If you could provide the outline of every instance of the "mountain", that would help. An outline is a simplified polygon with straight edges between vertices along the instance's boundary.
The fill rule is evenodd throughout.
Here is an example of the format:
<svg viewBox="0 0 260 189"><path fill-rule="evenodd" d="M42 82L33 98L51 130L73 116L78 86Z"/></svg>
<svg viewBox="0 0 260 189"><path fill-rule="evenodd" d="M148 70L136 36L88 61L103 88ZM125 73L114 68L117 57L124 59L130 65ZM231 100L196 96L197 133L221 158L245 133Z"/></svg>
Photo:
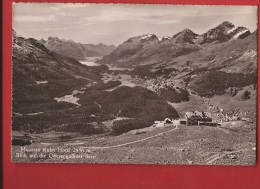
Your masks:
<svg viewBox="0 0 260 189"><path fill-rule="evenodd" d="M74 59L59 55L57 53L50 50L46 48L43 44L32 38L27 39L21 36L17 35L15 31L13 31L13 57L12 55L13 63L13 77L14 83L32 83L39 80L60 79L66 79L71 78L76 79L77 77L81 77L86 78L90 80L99 80L100 76L95 73L88 70L86 66L83 65Z"/></svg>
<svg viewBox="0 0 260 189"><path fill-rule="evenodd" d="M194 43L198 37L200 35L196 34L190 30L188 29L184 29L184 30L174 35L171 39L172 42L179 43L187 43L194 44Z"/></svg>
<svg viewBox="0 0 260 189"><path fill-rule="evenodd" d="M224 21L224 22L220 24L216 27L203 34L199 36L197 42L200 44L204 44L213 43L213 44L225 42L229 41L231 39L242 39L246 37L252 33L246 28L244 27L238 27L236 28L234 24L230 23L231 22Z"/></svg>
<svg viewBox="0 0 260 189"><path fill-rule="evenodd" d="M45 47L59 54L68 56L77 60L81 60L85 58L86 57L93 57L106 55L110 53L116 48L113 44L108 46L101 43L97 44L98 45L90 44L85 44L77 43L72 40L59 39L58 37L50 37L46 39L41 39L40 42L45 45Z"/></svg>

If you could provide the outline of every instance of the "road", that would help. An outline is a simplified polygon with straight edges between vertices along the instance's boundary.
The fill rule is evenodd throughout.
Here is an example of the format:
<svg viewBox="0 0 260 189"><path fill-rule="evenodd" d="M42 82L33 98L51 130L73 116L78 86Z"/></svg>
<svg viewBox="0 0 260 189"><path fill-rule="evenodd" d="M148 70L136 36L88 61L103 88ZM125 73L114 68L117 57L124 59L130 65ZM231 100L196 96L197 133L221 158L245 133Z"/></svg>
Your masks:
<svg viewBox="0 0 260 189"><path fill-rule="evenodd" d="M137 142L142 142L156 137L167 134L168 133L172 132L178 129L178 125L176 125L175 128L172 129L166 132L162 132L152 136L141 139L126 143L116 145L112 146L106 146L102 147L94 146L88 147L84 147L82 148L91 149L107 149L120 147L125 146L132 144L139 143Z"/></svg>

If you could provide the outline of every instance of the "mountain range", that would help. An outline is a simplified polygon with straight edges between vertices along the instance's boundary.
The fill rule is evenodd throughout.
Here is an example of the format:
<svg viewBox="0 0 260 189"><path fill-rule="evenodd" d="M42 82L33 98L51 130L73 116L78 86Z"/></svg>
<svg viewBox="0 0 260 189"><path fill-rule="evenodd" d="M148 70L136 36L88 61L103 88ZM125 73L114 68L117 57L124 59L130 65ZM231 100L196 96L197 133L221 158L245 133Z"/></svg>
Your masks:
<svg viewBox="0 0 260 189"><path fill-rule="evenodd" d="M159 65L164 64L168 66L172 66L177 63L176 59L195 52L199 52L203 54L202 51L210 51L210 49L218 48L222 44L228 44L232 45L236 40L243 39L256 34L255 31L253 35L246 27L235 27L232 23L225 21L214 28L200 35L195 33L189 29L185 29L171 37L167 37L161 38L154 34L150 34L142 35L130 38L126 41L121 44L110 54L103 57L103 59L99 60L100 63L111 64L124 67L128 67L140 65ZM256 51L256 41L252 41L253 48L248 50ZM216 55L211 55L211 58L215 56ZM204 63L208 61L207 59Z"/></svg>
<svg viewBox="0 0 260 189"><path fill-rule="evenodd" d="M75 42L72 40L60 39L57 37L48 37L47 39L43 39L39 40L44 46L50 50L54 51L59 54L68 56L77 60L82 60L86 57L94 57L103 56L111 53L116 47L113 45L105 45L101 43L97 44L98 45L90 44L83 44Z"/></svg>

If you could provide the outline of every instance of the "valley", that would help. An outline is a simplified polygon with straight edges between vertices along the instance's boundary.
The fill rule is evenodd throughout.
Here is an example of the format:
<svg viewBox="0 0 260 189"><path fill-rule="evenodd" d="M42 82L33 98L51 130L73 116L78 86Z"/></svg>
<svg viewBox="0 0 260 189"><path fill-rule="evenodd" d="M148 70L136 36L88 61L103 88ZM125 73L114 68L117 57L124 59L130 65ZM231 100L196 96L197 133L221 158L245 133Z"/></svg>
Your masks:
<svg viewBox="0 0 260 189"><path fill-rule="evenodd" d="M224 22L212 29L219 35L210 36L210 30L202 35L198 35L189 30L182 31L169 38L160 38L155 35L143 35L131 38L117 47L107 47L99 45L106 54L90 53L91 49L80 55L77 54L66 56L71 47L78 53L75 49L88 46L56 38L38 41L31 38L27 39L17 35L13 30L13 104L12 127L12 159L16 162L111 163L174 164L240 165L254 165L256 154L257 106L257 33L243 28L235 28L233 24ZM180 121L186 118L187 112L197 112L207 112L211 117L213 126L184 124ZM30 149L41 149L46 148L55 149L41 156L30 158L31 154ZM158 121L163 122L167 117L171 123L157 124ZM22 147L30 151L21 153ZM55 51L61 42L62 46Z"/></svg>

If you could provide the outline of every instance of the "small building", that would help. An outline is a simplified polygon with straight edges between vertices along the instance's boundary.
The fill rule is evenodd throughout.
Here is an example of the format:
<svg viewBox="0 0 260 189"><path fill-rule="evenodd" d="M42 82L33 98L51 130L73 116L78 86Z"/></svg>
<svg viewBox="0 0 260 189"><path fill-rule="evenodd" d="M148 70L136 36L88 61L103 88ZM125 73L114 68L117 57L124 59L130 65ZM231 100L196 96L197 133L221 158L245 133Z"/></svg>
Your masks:
<svg viewBox="0 0 260 189"><path fill-rule="evenodd" d="M160 127L164 126L164 121L155 121L155 123L154 121L155 125Z"/></svg>
<svg viewBox="0 0 260 189"><path fill-rule="evenodd" d="M248 118L242 117L241 120L246 122L250 122L250 118Z"/></svg>
<svg viewBox="0 0 260 189"><path fill-rule="evenodd" d="M170 118L165 118L165 120L163 121L155 121L154 123L158 126L164 126L166 124L173 124L173 120L169 119Z"/></svg>
<svg viewBox="0 0 260 189"><path fill-rule="evenodd" d="M199 125L199 123L207 123L212 122L212 118L210 113L202 111L203 112L197 111L194 111L190 112L186 112L185 116L187 120L186 125Z"/></svg>
<svg viewBox="0 0 260 189"><path fill-rule="evenodd" d="M234 114L231 118L231 120L235 121L239 119L238 116L234 116Z"/></svg>
<svg viewBox="0 0 260 189"><path fill-rule="evenodd" d="M200 125L207 126L211 126L215 127L219 124L216 122L204 122L198 121L198 126L202 126Z"/></svg>
<svg viewBox="0 0 260 189"><path fill-rule="evenodd" d="M169 124L173 123L173 121L171 119L167 118L165 118L164 123Z"/></svg>
<svg viewBox="0 0 260 189"><path fill-rule="evenodd" d="M187 124L187 119L183 118L185 119L181 119L180 118L179 123L185 125Z"/></svg>

